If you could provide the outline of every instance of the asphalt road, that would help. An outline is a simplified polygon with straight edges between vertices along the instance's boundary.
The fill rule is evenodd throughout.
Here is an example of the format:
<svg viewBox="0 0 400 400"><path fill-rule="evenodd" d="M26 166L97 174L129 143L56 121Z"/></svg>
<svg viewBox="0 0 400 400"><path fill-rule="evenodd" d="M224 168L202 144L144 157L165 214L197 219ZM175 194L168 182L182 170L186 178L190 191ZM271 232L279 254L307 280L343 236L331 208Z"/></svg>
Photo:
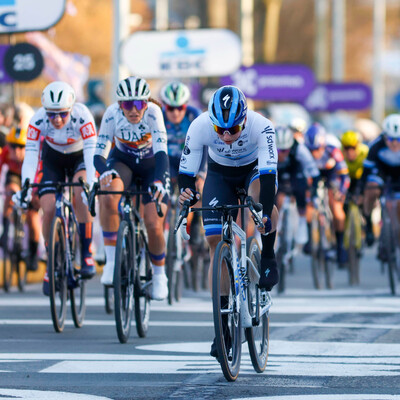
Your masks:
<svg viewBox="0 0 400 400"><path fill-rule="evenodd" d="M235 399L301 400L308 399L345 400L370 399L400 399L400 296L394 297L389 294L388 277L382 274L375 256L376 249L367 249L362 260L361 283L360 287L348 287L346 271L335 271L335 289L317 291L312 288L309 258L301 255L296 256L294 274L288 276L287 290L282 296L273 291L273 305L270 315L270 349L267 369L262 375L253 371L245 343L240 375L236 382L228 383L223 376L218 363L208 355L213 334L211 301L208 293L187 291L180 303L170 306L165 302L153 302L147 338L139 338L133 326L129 343L123 344L118 343L113 316L105 313L101 287L98 276L89 283L86 321L81 329L74 328L70 316L63 333L55 333L50 319L49 300L41 294L40 284L29 285L25 293L18 293L16 288L9 293L0 292L0 399Z"/></svg>

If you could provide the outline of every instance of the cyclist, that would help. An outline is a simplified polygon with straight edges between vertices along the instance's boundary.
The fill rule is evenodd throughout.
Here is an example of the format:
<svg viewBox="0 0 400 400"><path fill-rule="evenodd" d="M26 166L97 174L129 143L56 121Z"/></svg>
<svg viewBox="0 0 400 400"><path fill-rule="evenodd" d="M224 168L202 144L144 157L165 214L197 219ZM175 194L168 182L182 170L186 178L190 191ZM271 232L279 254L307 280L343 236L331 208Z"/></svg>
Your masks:
<svg viewBox="0 0 400 400"><path fill-rule="evenodd" d="M42 106L32 118L28 127L26 153L22 168L22 183L28 179L33 183L39 160L39 152L42 163L42 170L43 174L41 182L57 182L64 181L68 177L76 181L82 176L91 186L95 178L95 171L93 162L96 140L96 134L93 117L85 105L75 102L75 92L69 84L61 81L54 81L46 86L41 97ZM85 279L92 278L96 272L91 250L92 230L92 219L82 197L82 188L75 188L74 193L75 208L81 237L81 276ZM40 205L43 211L42 230L46 245L48 243L52 221L55 211L55 187L39 188ZM17 192L12 199L22 207L30 200L32 192L30 188L25 199L21 199L21 192ZM43 291L46 296L49 292L48 275L46 270L43 285ZM42 148L40 153L41 137L44 138Z"/></svg>
<svg viewBox="0 0 400 400"><path fill-rule="evenodd" d="M270 291L279 279L274 251L274 246L278 213L274 205L276 185L277 154L274 129L270 121L254 111L248 111L246 99L241 90L234 86L223 86L214 93L209 102L208 111L203 113L190 125L186 138L185 147L180 161L179 182L181 193L179 200L181 204L186 200L196 203L199 197L196 193L195 180L201 162L203 146L208 146L208 170L203 192L203 205L237 204L237 188L245 188L254 199L262 203L264 227L260 228L262 247L261 268L259 286ZM206 236L210 249L210 265L212 266L216 247L221 238L222 229L220 215L216 212L204 211L202 215ZM210 354L217 358L215 339ZM221 300L223 308L227 305L228 299L224 295ZM209 278L211 283L212 272L210 267Z"/></svg>
<svg viewBox="0 0 400 400"><path fill-rule="evenodd" d="M143 187L156 187L157 191L153 195L148 194L143 196L144 209L144 220L147 230L150 256L153 272L152 297L156 300L165 299L168 294L167 278L165 272L165 251L166 247L163 231L164 218L158 216L154 205L150 202L163 199L162 210L165 216L169 185L169 164L167 150L167 136L161 109L150 97L150 88L148 84L143 78L132 76L119 82L116 92L117 102L108 107L104 115L101 123L94 162L97 170L100 175L100 183L103 190L121 191L130 187L140 177ZM112 285L113 277L115 258L115 250L119 221L118 204L121 196L114 195L100 196L100 217L103 233L106 256L106 260L101 281L105 285ZM110 149L114 140L116 147Z"/></svg>
<svg viewBox="0 0 400 400"><path fill-rule="evenodd" d="M345 215L343 207L347 190L349 186L349 182L348 169L340 149L340 143L338 139L332 135L328 134L323 126L317 123L313 123L308 129L305 134L305 144L311 152L320 171L321 177L325 182L328 189L329 206L332 212L337 246L336 251L339 267L343 267L347 260L347 253L344 247L343 242L345 223ZM304 249L306 253L310 254L310 241L306 244ZM311 226L309 222L308 226L310 239Z"/></svg>
<svg viewBox="0 0 400 400"><path fill-rule="evenodd" d="M189 88L181 82L175 81L163 86L161 90L160 95L163 105L163 113L168 139L168 151L170 167L171 185L173 189L177 183L180 159L184 148L186 134L191 122L201 114L201 110L189 105L190 93ZM202 163L196 181L196 190L202 194L206 172L207 149L204 148ZM196 214L191 214L190 218L194 218L187 223L191 226L191 243L201 238L198 234L198 229L193 229L193 227L199 228L199 220L200 216L197 212Z"/></svg>
<svg viewBox="0 0 400 400"><path fill-rule="evenodd" d="M380 189L384 184L385 180L389 178L394 186L400 187L400 114L391 114L385 118L382 124L383 131L379 137L370 144L368 155L364 162L364 169L362 177L362 183L364 190L364 213L367 221L371 219L371 213L380 194ZM366 225L366 235L367 243L370 247L375 240L372 228L372 224Z"/></svg>
<svg viewBox="0 0 400 400"><path fill-rule="evenodd" d="M25 149L27 137L27 130L22 128L12 127L6 137L6 144L0 156L0 172L4 165L8 167L8 169L5 180L5 187L6 195L4 203L3 218L3 233L0 241L3 248L7 243L7 238L10 222L10 218L12 211L12 194L18 192L21 188L21 171L22 165L25 155ZM32 201L29 205L27 216L27 222L29 229L29 244L27 262L27 269L31 271L37 270L38 266L38 262L37 253L40 235L40 222L38 212L38 206L37 201Z"/></svg>
<svg viewBox="0 0 400 400"><path fill-rule="evenodd" d="M299 117L293 117L290 121L288 125L293 131L294 133L294 137L298 143L300 143L304 144L304 134L306 130L307 126L307 124L305 120Z"/></svg>
<svg viewBox="0 0 400 400"><path fill-rule="evenodd" d="M276 201L279 210L286 194L295 195L299 217L298 229L296 237L297 243L304 245L308 240L308 236L306 216L306 194L311 183L314 193L318 184L320 173L315 161L309 150L305 145L298 142L294 135L297 131L288 126L275 126L276 138L276 144L278 151L278 191Z"/></svg>

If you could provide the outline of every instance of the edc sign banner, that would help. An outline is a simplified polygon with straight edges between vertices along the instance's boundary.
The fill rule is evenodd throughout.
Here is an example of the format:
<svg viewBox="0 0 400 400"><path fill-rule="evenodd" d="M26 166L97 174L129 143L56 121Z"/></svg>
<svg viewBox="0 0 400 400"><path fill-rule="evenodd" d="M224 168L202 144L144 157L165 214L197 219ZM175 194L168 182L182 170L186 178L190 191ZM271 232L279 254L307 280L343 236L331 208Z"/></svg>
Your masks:
<svg viewBox="0 0 400 400"><path fill-rule="evenodd" d="M46 30L57 23L61 18L65 10L66 0L0 0L0 33L13 33Z"/></svg>
<svg viewBox="0 0 400 400"><path fill-rule="evenodd" d="M176 30L157 32L137 32L130 36L123 45L122 52L122 58L131 73L148 78L157 78L221 76L231 74L240 67L242 58L241 43L237 35L231 31L224 29L200 29L198 30Z"/></svg>

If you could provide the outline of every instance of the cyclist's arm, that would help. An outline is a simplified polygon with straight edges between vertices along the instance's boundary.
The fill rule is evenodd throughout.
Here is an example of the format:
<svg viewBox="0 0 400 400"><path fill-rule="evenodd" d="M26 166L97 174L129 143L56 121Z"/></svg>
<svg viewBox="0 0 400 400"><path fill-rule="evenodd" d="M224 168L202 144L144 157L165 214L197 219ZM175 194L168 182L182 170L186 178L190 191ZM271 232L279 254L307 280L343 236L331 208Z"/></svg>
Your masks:
<svg viewBox="0 0 400 400"><path fill-rule="evenodd" d="M299 144L297 148L296 155L296 159L301 163L303 173L306 178L312 178L312 197L315 195L319 180L320 180L320 172L314 158L308 148L303 144Z"/></svg>
<svg viewBox="0 0 400 400"><path fill-rule="evenodd" d="M115 118L112 114L110 106L106 111L102 119L98 137L97 138L96 148L94 154L94 165L97 171L100 175L109 169L106 163L107 158L111 149L113 139L115 130Z"/></svg>
<svg viewBox="0 0 400 400"><path fill-rule="evenodd" d="M167 139L167 134L161 109L157 105L153 105L153 103L149 103L149 107L147 111L148 115L147 115L151 131L152 139L152 144L155 161L154 181L161 181L165 187L169 188L169 163Z"/></svg>
<svg viewBox="0 0 400 400"><path fill-rule="evenodd" d="M42 132L43 126L43 122L45 118L45 112L42 107L32 118L28 127L24 161L23 162L21 173L21 181L23 185L27 178L33 183L35 176L39 160L40 146L40 137Z"/></svg>
<svg viewBox="0 0 400 400"><path fill-rule="evenodd" d="M345 194L350 184L349 170L348 169L346 162L345 162L343 154L339 148L334 148L332 151L332 156L336 163L334 169L334 171L339 180L339 191L343 194Z"/></svg>
<svg viewBox="0 0 400 400"><path fill-rule="evenodd" d="M199 172L204 150L204 146L208 145L207 140L208 134L209 122L208 118L196 118L189 127L186 137L184 149L180 160L178 180L180 190L189 189L193 192L195 192L196 188L195 184L197 175ZM206 122L208 125L204 126Z"/></svg>
<svg viewBox="0 0 400 400"><path fill-rule="evenodd" d="M97 139L94 120L93 117L87 108L85 106L84 118L83 116L84 121L81 125L80 130L81 136L83 140L83 153L86 171L86 179L88 184L91 185L95 179L94 153L95 153Z"/></svg>
<svg viewBox="0 0 400 400"><path fill-rule="evenodd" d="M275 200L275 194L277 163L277 150L275 140L275 132L273 127L269 120L264 117L261 125L254 129L258 136L257 140L258 148L258 162L260 177L260 202L263 206L263 214L266 216L271 217L273 207Z"/></svg>

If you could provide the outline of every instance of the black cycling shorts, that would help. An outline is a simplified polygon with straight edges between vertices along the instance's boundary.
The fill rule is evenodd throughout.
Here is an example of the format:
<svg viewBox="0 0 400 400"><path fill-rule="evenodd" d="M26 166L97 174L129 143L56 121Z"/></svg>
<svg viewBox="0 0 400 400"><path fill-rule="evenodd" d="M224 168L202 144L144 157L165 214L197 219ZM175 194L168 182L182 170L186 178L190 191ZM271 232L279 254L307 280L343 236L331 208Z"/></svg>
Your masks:
<svg viewBox="0 0 400 400"><path fill-rule="evenodd" d="M246 166L236 167L223 166L214 162L209 157L208 164L208 171L204 186L202 205L205 207L219 205L231 205L238 204L237 190L244 188L247 192L250 183L259 178L258 165L258 160ZM222 230L221 218L221 214L215 211L203 211L202 214L204 227L206 236L215 235L220 235ZM238 212L234 212L232 216L236 219Z"/></svg>
<svg viewBox="0 0 400 400"><path fill-rule="evenodd" d="M115 169L122 179L125 189L135 187L137 179L141 181L142 190L146 191L150 185L154 183L155 157L140 159L124 153L114 147L107 160L107 167L110 169ZM147 204L151 202L151 198L149 194L144 194L142 197L142 203ZM166 194L161 202L168 204L168 197Z"/></svg>
<svg viewBox="0 0 400 400"><path fill-rule="evenodd" d="M44 141L41 158L43 162L43 175L40 183L55 182L65 182L67 177L71 180L76 173L82 170L85 170L85 165L83 157L83 150L67 154L61 153L53 149ZM43 194L55 193L55 187L48 187L44 188L40 188L38 192L40 198Z"/></svg>

